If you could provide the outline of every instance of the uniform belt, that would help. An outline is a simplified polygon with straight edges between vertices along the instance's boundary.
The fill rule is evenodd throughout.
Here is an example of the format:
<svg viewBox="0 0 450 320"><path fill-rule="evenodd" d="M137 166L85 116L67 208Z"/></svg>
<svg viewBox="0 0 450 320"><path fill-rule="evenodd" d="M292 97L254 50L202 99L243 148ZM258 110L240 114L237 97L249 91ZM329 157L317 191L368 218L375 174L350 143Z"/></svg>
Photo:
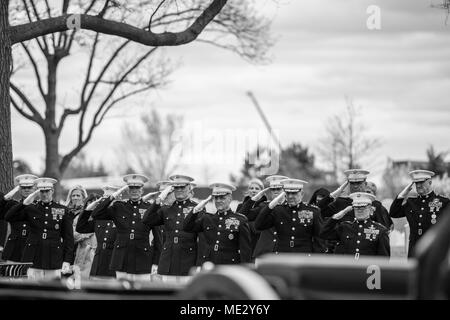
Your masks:
<svg viewBox="0 0 450 320"><path fill-rule="evenodd" d="M28 238L34 240L56 240L61 241L61 236L60 234L45 232L41 232L43 233L35 234L30 234Z"/></svg>
<svg viewBox="0 0 450 320"><path fill-rule="evenodd" d="M102 248L102 249L106 249L107 244L105 243L103 243Z"/></svg>
<svg viewBox="0 0 450 320"><path fill-rule="evenodd" d="M149 239L149 235L148 233L138 232L122 233L124 232L117 234L117 239L124 240L124 239L135 240L140 240Z"/></svg>
<svg viewBox="0 0 450 320"><path fill-rule="evenodd" d="M168 237L176 237L181 238L184 240L196 240L197 236L196 234L184 232L177 233L173 232L169 232L164 234Z"/></svg>

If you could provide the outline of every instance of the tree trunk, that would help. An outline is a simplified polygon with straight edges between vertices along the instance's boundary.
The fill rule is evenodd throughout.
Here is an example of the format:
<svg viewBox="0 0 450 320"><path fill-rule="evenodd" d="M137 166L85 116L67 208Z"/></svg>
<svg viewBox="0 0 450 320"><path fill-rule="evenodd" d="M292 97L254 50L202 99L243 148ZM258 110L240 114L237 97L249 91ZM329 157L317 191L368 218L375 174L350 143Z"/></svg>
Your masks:
<svg viewBox="0 0 450 320"><path fill-rule="evenodd" d="M60 200L62 192L60 186L60 180L62 176L59 167L59 149L58 140L59 138L57 132L47 127L44 131L45 138L46 152L45 167L44 176L47 177L53 178L58 180L58 184L55 187L55 200Z"/></svg>
<svg viewBox="0 0 450 320"><path fill-rule="evenodd" d="M8 13L9 0L2 0L0 3L0 191L9 191L13 185L13 164L12 149L11 126L10 98L9 94L10 88L10 76L12 60L11 51L11 42L8 30L9 26Z"/></svg>

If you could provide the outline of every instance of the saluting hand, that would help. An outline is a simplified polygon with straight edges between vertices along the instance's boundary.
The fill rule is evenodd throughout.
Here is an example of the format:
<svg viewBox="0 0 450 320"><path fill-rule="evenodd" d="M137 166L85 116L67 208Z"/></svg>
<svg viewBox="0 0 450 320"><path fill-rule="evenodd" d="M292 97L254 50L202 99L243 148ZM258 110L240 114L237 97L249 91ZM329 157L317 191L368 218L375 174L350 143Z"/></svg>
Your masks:
<svg viewBox="0 0 450 320"><path fill-rule="evenodd" d="M4 198L5 200L9 200L20 190L20 186L17 186L9 192L5 195L4 194Z"/></svg>
<svg viewBox="0 0 450 320"><path fill-rule="evenodd" d="M345 182L334 191L331 194L330 192L330 196L333 198L336 198L340 196L345 189L349 183L347 179Z"/></svg>
<svg viewBox="0 0 450 320"><path fill-rule="evenodd" d="M111 198L112 197L115 199L120 195L126 190L128 189L128 185L125 185L115 192L111 194Z"/></svg>
<svg viewBox="0 0 450 320"><path fill-rule="evenodd" d="M95 208L102 199L103 201L103 198L99 198L89 204L86 208L85 210L91 211L91 210L95 209Z"/></svg>
<svg viewBox="0 0 450 320"><path fill-rule="evenodd" d="M413 180L412 182L409 183L400 193L398 197L399 198L403 198L407 197L407 196L411 191L414 184Z"/></svg>
<svg viewBox="0 0 450 320"><path fill-rule="evenodd" d="M269 208L272 209L276 206L280 204L284 201L286 193L284 191L281 193L276 197L269 203Z"/></svg>
<svg viewBox="0 0 450 320"><path fill-rule="evenodd" d="M194 207L193 212L196 213L200 212L207 204L212 198L212 195L208 196L205 200L202 200L198 205Z"/></svg>
<svg viewBox="0 0 450 320"><path fill-rule="evenodd" d="M40 191L41 190L35 190L34 192L29 195L25 200L24 198L23 204L26 205L32 204L35 198Z"/></svg>
<svg viewBox="0 0 450 320"><path fill-rule="evenodd" d="M157 192L151 192L143 196L142 199L144 201L146 201L152 197L158 194L159 193L161 192L159 191L155 191Z"/></svg>
<svg viewBox="0 0 450 320"><path fill-rule="evenodd" d="M271 188L268 187L264 189L259 192L254 196L250 199L253 201L257 201L261 199L265 193L266 192Z"/></svg>
<svg viewBox="0 0 450 320"><path fill-rule="evenodd" d="M160 201L164 201L168 196L172 191L173 193L173 186L167 186L160 194L158 197L160 200Z"/></svg>
<svg viewBox="0 0 450 320"><path fill-rule="evenodd" d="M353 210L353 207L351 206L347 206L346 208L337 213L332 216L332 219L339 220L343 218L346 214Z"/></svg>

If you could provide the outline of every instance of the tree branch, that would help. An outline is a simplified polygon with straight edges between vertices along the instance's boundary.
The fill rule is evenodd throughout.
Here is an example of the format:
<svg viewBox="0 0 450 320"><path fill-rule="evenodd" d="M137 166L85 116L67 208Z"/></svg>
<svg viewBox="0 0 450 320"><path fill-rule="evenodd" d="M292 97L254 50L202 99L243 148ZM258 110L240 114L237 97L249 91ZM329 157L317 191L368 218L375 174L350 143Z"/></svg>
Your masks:
<svg viewBox="0 0 450 320"><path fill-rule="evenodd" d="M42 81L39 70L37 64L32 55L25 44L21 43L21 45L26 53L33 67L34 72L35 74L38 87L39 91L41 94L44 100L46 99L46 93L45 93L42 85Z"/></svg>
<svg viewBox="0 0 450 320"><path fill-rule="evenodd" d="M84 14L79 15L81 28L106 34L119 36L148 46L175 46L185 44L194 41L198 36L222 9L228 0L213 0L209 7L203 11L201 15L185 30L180 32L165 32L156 34L124 23L104 19L94 16ZM54 32L60 32L68 30L67 20L73 15L62 15L62 16L10 27L10 33L12 44L18 43Z"/></svg>
<svg viewBox="0 0 450 320"><path fill-rule="evenodd" d="M148 26L148 30L151 31L151 28L152 20L154 16L160 8L164 3L167 0L162 0L159 4L155 10L152 14L150 18Z"/></svg>
<svg viewBox="0 0 450 320"><path fill-rule="evenodd" d="M18 104L12 96L10 96L11 102L14 107L22 116L31 121L36 122L37 122L37 120L34 116L27 113L22 109L20 108Z"/></svg>
<svg viewBox="0 0 450 320"><path fill-rule="evenodd" d="M28 99L24 93L13 83L11 81L10 85L11 89L15 92L28 108L34 116L33 120L42 126L44 122L43 118L42 117L37 110Z"/></svg>

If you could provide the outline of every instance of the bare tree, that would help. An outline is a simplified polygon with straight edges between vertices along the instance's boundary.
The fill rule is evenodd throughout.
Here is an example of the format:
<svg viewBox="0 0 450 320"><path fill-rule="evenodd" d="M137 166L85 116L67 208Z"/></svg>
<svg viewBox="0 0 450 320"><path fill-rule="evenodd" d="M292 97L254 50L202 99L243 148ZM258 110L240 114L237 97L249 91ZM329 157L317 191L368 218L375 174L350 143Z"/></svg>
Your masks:
<svg viewBox="0 0 450 320"><path fill-rule="evenodd" d="M183 128L183 118L179 116L168 114L164 119L154 110L149 114L143 114L140 119L140 123L130 123L123 126L123 139L120 151L123 157L119 159L121 168L131 168L135 172L141 172L152 178L152 180L164 180L178 168L178 164L181 154L176 148L178 142L176 138L176 133Z"/></svg>
<svg viewBox="0 0 450 320"><path fill-rule="evenodd" d="M344 113L340 113L327 119L325 129L325 136L319 141L318 152L324 161L331 167L335 174L336 181L340 172L347 169L359 168L363 163L364 159L370 155L370 153L380 146L380 139L369 137L366 132L367 128L361 117L362 116L361 107L357 108L351 99L346 97L346 109Z"/></svg>
<svg viewBox="0 0 450 320"><path fill-rule="evenodd" d="M252 6L248 2L219 0L160 1L138 0L131 1L65 0L60 8L50 7L48 0L3 0L0 15L0 38L2 45L0 72L1 95L9 91L9 74L1 71L11 69L11 44L19 43L34 72L39 95L42 99L40 103L33 100L28 92L18 83L11 83L11 98L2 96L0 117L2 132L0 143L2 150L0 173L3 189L11 186L12 176L9 163L12 157L11 146L9 101L22 116L38 124L44 132L46 147L46 164L45 175L59 179L71 161L89 142L95 129L100 125L110 110L130 97L164 85L171 70L166 64L153 60L159 47L182 45L196 40L201 41L234 51L248 60L257 61L263 60L271 42L268 34L270 22L255 13ZM86 76L80 85L78 102L68 104L57 97L57 81L58 67L62 60L78 49L84 49L87 56ZM67 154L60 155L58 141L67 119L78 118L76 145ZM130 50L136 43L151 47L147 49ZM110 41L104 34L122 37L122 41ZM15 26L9 26L8 15L9 8L11 21ZM137 57L128 53L142 51ZM95 31L90 33L81 29ZM44 62L39 62L39 55ZM98 58L107 56L106 60Z"/></svg>

